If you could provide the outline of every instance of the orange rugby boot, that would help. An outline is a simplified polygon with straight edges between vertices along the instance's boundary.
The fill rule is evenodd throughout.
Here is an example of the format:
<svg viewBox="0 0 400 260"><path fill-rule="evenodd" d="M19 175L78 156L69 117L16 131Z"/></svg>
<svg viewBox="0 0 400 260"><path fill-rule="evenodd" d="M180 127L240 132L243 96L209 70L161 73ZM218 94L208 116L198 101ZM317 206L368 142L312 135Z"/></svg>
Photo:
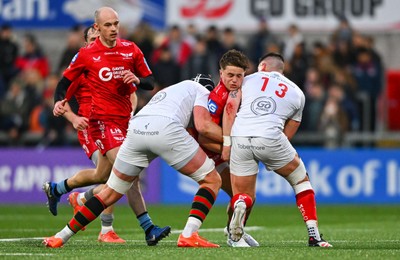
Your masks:
<svg viewBox="0 0 400 260"><path fill-rule="evenodd" d="M112 230L112 231L107 232L106 234L102 234L100 233L98 237L98 241L100 242L109 243L125 243L126 241L122 239Z"/></svg>
<svg viewBox="0 0 400 260"><path fill-rule="evenodd" d="M194 232L191 237L187 238L183 237L183 235L181 234L178 239L177 246L180 247L205 247L214 248L221 247L217 244L215 244L208 241L204 238L200 236L199 236L198 232Z"/></svg>
<svg viewBox="0 0 400 260"><path fill-rule="evenodd" d="M46 247L55 248L59 248L63 246L63 240L61 238L57 238L53 236L52 237L48 237L43 240L42 245L43 243Z"/></svg>

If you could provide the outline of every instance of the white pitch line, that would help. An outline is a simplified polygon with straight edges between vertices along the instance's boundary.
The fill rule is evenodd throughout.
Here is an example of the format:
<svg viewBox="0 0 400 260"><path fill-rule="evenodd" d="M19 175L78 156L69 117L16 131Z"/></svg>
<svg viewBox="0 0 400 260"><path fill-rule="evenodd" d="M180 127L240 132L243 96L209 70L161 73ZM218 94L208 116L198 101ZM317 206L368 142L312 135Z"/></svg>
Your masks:
<svg viewBox="0 0 400 260"><path fill-rule="evenodd" d="M0 242L14 242L18 241L33 240L41 240L45 238L42 237L34 237L30 238L10 238L0 239Z"/></svg>
<svg viewBox="0 0 400 260"><path fill-rule="evenodd" d="M55 254L41 253L0 253L0 256L52 256Z"/></svg>
<svg viewBox="0 0 400 260"><path fill-rule="evenodd" d="M10 238L0 239L0 242L14 242L28 240L41 240L45 238L43 237L33 237L31 238ZM224 232L224 228L205 228L199 230L200 233L207 232ZM252 231L265 229L265 227L257 226L251 226L249 227L245 227L245 231ZM173 234L179 234L183 232L183 230L174 230L170 232Z"/></svg>
<svg viewBox="0 0 400 260"><path fill-rule="evenodd" d="M224 228L207 228L205 229L201 229L200 228L199 233L206 232L224 232ZM245 227L245 231L252 231L265 229L265 227L257 226L252 226L250 227ZM183 230L174 230L170 232L173 234L179 234L183 232Z"/></svg>

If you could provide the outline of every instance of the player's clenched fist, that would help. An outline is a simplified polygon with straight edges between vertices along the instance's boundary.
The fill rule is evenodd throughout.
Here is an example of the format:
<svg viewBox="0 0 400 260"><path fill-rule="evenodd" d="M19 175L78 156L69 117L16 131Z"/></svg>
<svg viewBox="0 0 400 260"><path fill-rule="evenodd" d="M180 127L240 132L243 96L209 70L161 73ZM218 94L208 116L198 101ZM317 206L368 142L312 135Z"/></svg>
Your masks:
<svg viewBox="0 0 400 260"><path fill-rule="evenodd" d="M124 70L122 73L123 78L123 82L127 84L133 83L135 84L139 84L140 82L140 81L137 76L133 74L134 73L129 70Z"/></svg>
<svg viewBox="0 0 400 260"><path fill-rule="evenodd" d="M63 99L65 100L58 101L55 103L53 111L53 115L57 117L60 116L62 116L66 111L65 104L67 101L67 99Z"/></svg>

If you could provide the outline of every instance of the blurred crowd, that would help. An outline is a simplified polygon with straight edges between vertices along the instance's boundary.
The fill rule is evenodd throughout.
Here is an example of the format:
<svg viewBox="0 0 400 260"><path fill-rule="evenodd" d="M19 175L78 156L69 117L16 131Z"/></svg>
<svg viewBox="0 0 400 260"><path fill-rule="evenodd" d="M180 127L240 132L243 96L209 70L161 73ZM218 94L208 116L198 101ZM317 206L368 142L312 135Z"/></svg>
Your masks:
<svg viewBox="0 0 400 260"><path fill-rule="evenodd" d="M143 107L155 92L178 81L192 77L198 73L209 73L217 81L219 77L218 62L223 53L230 49L236 49L245 53L251 61L251 68L248 73L255 72L259 57L268 52L281 52L285 59L285 75L302 89L306 97L306 102L300 132L307 132L323 134L330 137L328 142L321 144L330 147L340 146L341 139L345 133L362 131L367 132L377 130L378 99L384 88L384 69L380 55L375 49L373 37L359 33L353 29L345 18L338 20L338 26L326 41L307 42L304 35L295 24L291 25L285 34L275 34L266 21L261 19L256 32L246 37L245 44L241 44L233 27L219 28L212 26L200 32L193 23L184 28L175 25L170 27L164 32L157 32L148 24L142 23L132 30L121 28L119 37L134 41L143 52L154 74L157 84L155 91L138 91L139 102L138 110ZM54 91L63 71L83 44L83 26L72 27L66 38L66 46L57 64L50 64L49 59L43 51L39 40L34 34L26 33L21 44L17 44L12 26L5 24L0 27L0 146L17 146L42 145L61 146L77 144L71 136L75 136L74 129L62 118L57 118L52 115Z"/></svg>

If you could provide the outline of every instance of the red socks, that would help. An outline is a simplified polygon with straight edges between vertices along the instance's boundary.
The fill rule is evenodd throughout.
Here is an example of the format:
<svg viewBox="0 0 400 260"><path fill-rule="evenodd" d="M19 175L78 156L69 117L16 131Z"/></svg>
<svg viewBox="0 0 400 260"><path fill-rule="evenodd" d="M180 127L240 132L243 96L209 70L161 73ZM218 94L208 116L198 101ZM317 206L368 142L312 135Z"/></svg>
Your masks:
<svg viewBox="0 0 400 260"><path fill-rule="evenodd" d="M309 220L317 220L316 204L314 191L312 190L306 190L296 195L296 203L300 212L302 215L303 219L305 222Z"/></svg>

